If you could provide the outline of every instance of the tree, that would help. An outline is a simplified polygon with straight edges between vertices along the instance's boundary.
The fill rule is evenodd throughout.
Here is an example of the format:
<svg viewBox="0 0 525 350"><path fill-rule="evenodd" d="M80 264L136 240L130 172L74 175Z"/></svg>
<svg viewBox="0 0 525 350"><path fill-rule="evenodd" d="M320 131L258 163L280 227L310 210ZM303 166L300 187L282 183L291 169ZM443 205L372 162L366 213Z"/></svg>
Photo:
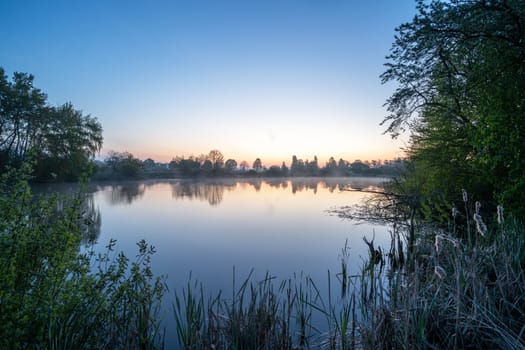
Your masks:
<svg viewBox="0 0 525 350"><path fill-rule="evenodd" d="M237 167L237 162L233 159L228 159L225 163L225 167L228 172L233 172Z"/></svg>
<svg viewBox="0 0 525 350"><path fill-rule="evenodd" d="M345 173L348 168L348 162L345 160L341 158L340 158L338 162L337 167L339 171Z"/></svg>
<svg viewBox="0 0 525 350"><path fill-rule="evenodd" d="M77 110L69 103L56 107L47 105L47 96L39 89L33 86L34 76L24 73L13 73L12 82L8 80L4 70L0 67L0 169L8 164L18 165L25 161L31 155L35 164L34 173L39 180L72 180L77 178L91 166L95 154L101 149L103 140L101 124L96 119Z"/></svg>
<svg viewBox="0 0 525 350"><path fill-rule="evenodd" d="M290 170L290 175L294 176L303 175L304 175L306 169L305 168L305 164L302 159L298 159L295 155L293 155L292 160L292 162Z"/></svg>
<svg viewBox="0 0 525 350"><path fill-rule="evenodd" d="M282 176L287 176L289 171L289 170L284 161L283 160L281 167L281 172Z"/></svg>
<svg viewBox="0 0 525 350"><path fill-rule="evenodd" d="M144 167L148 169L153 169L156 165L155 161L153 159L149 158L148 158L143 161L143 163Z"/></svg>
<svg viewBox="0 0 525 350"><path fill-rule="evenodd" d="M249 167L249 163L245 160L242 160L244 161L241 161L240 166L243 172L247 170L246 169Z"/></svg>
<svg viewBox="0 0 525 350"><path fill-rule="evenodd" d="M0 67L0 149L3 155L3 159L7 161L21 162L25 159L29 150L35 147L39 147L39 144L42 139L42 131L46 129L47 122L51 119L49 113L49 108L46 103L47 97L41 90L34 87L33 84L34 76L24 73L14 73L11 83L8 79L3 68Z"/></svg>
<svg viewBox="0 0 525 350"><path fill-rule="evenodd" d="M207 158L201 166L201 170L208 174L212 172L214 166L211 160L208 159Z"/></svg>
<svg viewBox="0 0 525 350"><path fill-rule="evenodd" d="M127 152L121 152L109 151L107 156L105 160L106 165L112 169L114 173L120 176L127 178L132 178L137 176L139 171L144 167L143 162L139 159L134 157L131 153Z"/></svg>
<svg viewBox="0 0 525 350"><path fill-rule="evenodd" d="M283 175L282 170L281 172L281 167L275 165L271 165L273 166L270 166L266 173L266 176L273 177L279 177Z"/></svg>
<svg viewBox="0 0 525 350"><path fill-rule="evenodd" d="M41 131L42 138L39 141L39 146L36 152L37 156L35 170L37 177L41 179L48 179L49 174L55 174L56 180L73 180L80 177L102 146L102 128L96 119L77 110L69 102L59 107L50 108L48 112L50 116L48 122Z"/></svg>
<svg viewBox="0 0 525 350"><path fill-rule="evenodd" d="M190 177L194 177L199 175L201 166L199 162L192 155L186 159L183 157L176 157L170 162L169 167L177 172L179 176Z"/></svg>
<svg viewBox="0 0 525 350"><path fill-rule="evenodd" d="M326 165L326 167L332 171L335 171L337 167L337 163L333 157L330 157Z"/></svg>
<svg viewBox="0 0 525 350"><path fill-rule="evenodd" d="M223 167L224 161L224 157L222 153L218 150L214 149L209 152L207 160L208 159L211 161L213 168L216 171Z"/></svg>
<svg viewBox="0 0 525 350"><path fill-rule="evenodd" d="M262 163L260 158L256 158L256 159L253 164L253 168L256 172L260 172L263 168Z"/></svg>
<svg viewBox="0 0 525 350"><path fill-rule="evenodd" d="M426 3L420 0L417 4L419 12L411 22L401 25L389 56L386 70L382 76L383 82L397 81L399 86L386 103L390 114L383 122L394 137L407 128L412 132L408 152L415 172L424 172L426 180L420 184L423 197L435 198L438 193L443 207L460 196L462 187L493 204L501 203L517 214L525 215L525 179L522 175L525 171L524 139L525 131L525 25L525 0L465 1L433 1ZM439 207L435 199L431 199L435 208Z"/></svg>
<svg viewBox="0 0 525 350"><path fill-rule="evenodd" d="M312 176L316 176L319 175L319 169L317 156L314 156L314 160L308 163L307 168L308 175Z"/></svg>
<svg viewBox="0 0 525 350"><path fill-rule="evenodd" d="M355 160L354 162L350 164L350 168L352 171L353 172L357 174L364 174L371 168L366 164L364 163L360 160Z"/></svg>

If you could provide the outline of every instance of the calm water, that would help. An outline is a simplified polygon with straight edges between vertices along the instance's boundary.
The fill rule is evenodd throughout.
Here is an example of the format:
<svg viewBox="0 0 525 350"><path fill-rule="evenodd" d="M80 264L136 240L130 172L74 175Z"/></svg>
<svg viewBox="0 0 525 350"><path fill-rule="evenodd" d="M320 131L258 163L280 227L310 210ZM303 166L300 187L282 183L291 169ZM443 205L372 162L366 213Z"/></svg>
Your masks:
<svg viewBox="0 0 525 350"><path fill-rule="evenodd" d="M336 271L339 266L338 258L347 239L350 247L350 272L357 272L367 254L367 248L362 240L363 236L371 237L375 231L375 243L388 248L389 238L386 228L363 224L357 225L328 214L327 209L358 203L365 194L340 190L347 187L362 189L371 186L380 186L384 179L362 178L338 178L333 179L251 180L193 181L189 180L133 182L93 185L92 209L99 214L100 224L95 249L102 250L112 238L118 241L117 248L126 252L129 257L137 255L136 242L142 239L155 246L157 251L153 258L153 270L155 274L166 275L169 289L168 297L173 301L173 290L179 290L190 274L203 283L206 291L214 295L220 288L225 292L231 291L233 267L238 281L247 275L254 268L255 279L262 279L267 271L280 279L290 278L295 273L305 272L321 285L326 281L327 271ZM167 329L168 349L175 340L175 330ZM174 322L167 320L166 325L171 328ZM168 308L166 318L173 318Z"/></svg>

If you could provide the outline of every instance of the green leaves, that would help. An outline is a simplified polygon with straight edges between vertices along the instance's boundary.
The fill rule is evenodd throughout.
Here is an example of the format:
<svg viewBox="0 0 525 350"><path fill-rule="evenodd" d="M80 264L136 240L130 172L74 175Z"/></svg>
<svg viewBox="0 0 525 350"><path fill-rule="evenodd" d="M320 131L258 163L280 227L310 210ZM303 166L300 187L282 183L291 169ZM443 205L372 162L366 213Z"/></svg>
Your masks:
<svg viewBox="0 0 525 350"><path fill-rule="evenodd" d="M1 67L0 69L0 170L9 164L19 165L31 156L35 162L34 173L38 180L55 181L76 180L85 172L91 160L101 148L103 140L101 124L96 119L77 110L69 103L57 107L48 105L47 95L33 85L34 76L24 73L14 73L10 82Z"/></svg>
<svg viewBox="0 0 525 350"><path fill-rule="evenodd" d="M69 199L56 196L33 197L25 179L30 170L26 164L18 170L11 170L2 175L0 181L0 293L0 348L99 349L106 348L145 349L162 348L158 313L165 286L163 277L154 277L151 267L151 257L156 250L144 241L139 242L137 259L131 262L122 252L114 256L115 241L110 241L106 253L95 255L94 251L82 253L79 248L85 225L91 225L80 221L84 207L81 195Z"/></svg>
<svg viewBox="0 0 525 350"><path fill-rule="evenodd" d="M525 169L525 158L522 150L525 145L525 62L525 1L445 1L435 0L430 2L418 1L418 15L410 22L400 26L382 77L383 82L396 81L400 85L386 103L390 114L383 122L388 126L386 131L395 136L407 128L412 132L408 153L427 180L423 192L428 197L434 191L444 194L450 202L463 187L489 201L502 203L518 215L525 215L525 188L521 179Z"/></svg>

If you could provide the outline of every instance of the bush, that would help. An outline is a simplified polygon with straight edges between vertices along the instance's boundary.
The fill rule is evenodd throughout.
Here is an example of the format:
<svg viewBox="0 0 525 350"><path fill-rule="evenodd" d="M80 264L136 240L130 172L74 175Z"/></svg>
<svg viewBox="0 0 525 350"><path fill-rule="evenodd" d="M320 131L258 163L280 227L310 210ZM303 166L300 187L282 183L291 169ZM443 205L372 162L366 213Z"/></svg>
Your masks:
<svg viewBox="0 0 525 350"><path fill-rule="evenodd" d="M82 216L81 207L82 195L67 199L61 198L56 195L34 197L26 180L31 168L24 165L20 170L11 170L2 175L0 182L0 293L0 348L98 349L107 348L161 348L162 342L157 315L165 287L162 278L154 278L150 268L150 259L155 250L144 241L138 242L139 250L137 260L131 263L122 253L114 255L115 242L111 241L105 254L96 254L92 251L82 252L80 248Z"/></svg>

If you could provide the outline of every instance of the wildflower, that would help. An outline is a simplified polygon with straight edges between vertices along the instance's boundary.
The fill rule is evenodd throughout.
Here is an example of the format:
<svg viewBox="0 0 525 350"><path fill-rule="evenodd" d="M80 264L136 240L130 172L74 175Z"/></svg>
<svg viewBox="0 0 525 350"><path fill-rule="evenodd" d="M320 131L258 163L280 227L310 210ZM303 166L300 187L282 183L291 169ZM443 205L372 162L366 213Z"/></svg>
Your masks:
<svg viewBox="0 0 525 350"><path fill-rule="evenodd" d="M462 189L462 194L463 200L466 204L468 201L468 195L466 190L464 189Z"/></svg>
<svg viewBox="0 0 525 350"><path fill-rule="evenodd" d="M487 232L487 227L484 223L480 214L476 213L475 213L473 217L473 218L476 223L476 228L479 233L484 237Z"/></svg>
<svg viewBox="0 0 525 350"><path fill-rule="evenodd" d="M476 201L475 204L475 213L478 214L479 214L480 209L481 207L481 203L478 201Z"/></svg>
<svg viewBox="0 0 525 350"><path fill-rule="evenodd" d="M434 273L439 277L437 278L444 279L447 275L447 274L444 268L438 265L436 265L434 271Z"/></svg>
<svg viewBox="0 0 525 350"><path fill-rule="evenodd" d="M497 208L497 220L499 225L503 224L504 220L503 214L504 210L504 208L500 205L498 205Z"/></svg>

